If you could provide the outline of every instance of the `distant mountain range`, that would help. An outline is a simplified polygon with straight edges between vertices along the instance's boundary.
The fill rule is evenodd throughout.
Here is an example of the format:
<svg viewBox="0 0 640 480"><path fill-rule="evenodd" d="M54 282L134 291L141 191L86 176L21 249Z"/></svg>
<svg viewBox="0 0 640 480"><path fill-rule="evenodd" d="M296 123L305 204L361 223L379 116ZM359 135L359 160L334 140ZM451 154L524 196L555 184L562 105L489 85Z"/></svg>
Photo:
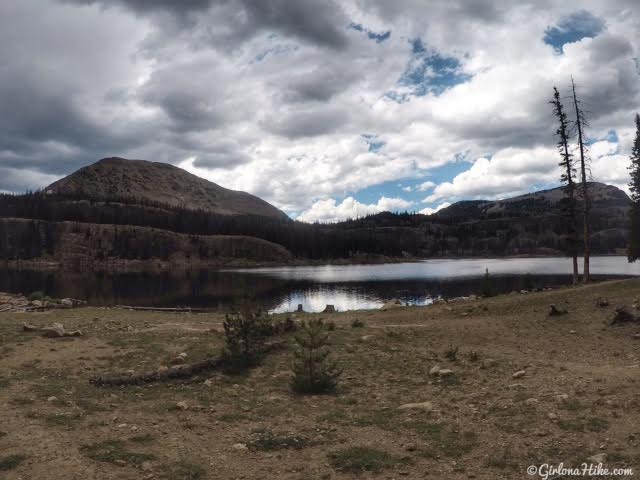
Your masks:
<svg viewBox="0 0 640 480"><path fill-rule="evenodd" d="M83 168L39 192L22 195L0 195L0 257L12 262L95 268L154 264L196 266L253 265L316 261L372 262L408 258L424 258L452 256L562 255L566 248L569 223L562 207L563 191L557 188L497 201L474 200L458 202L432 215L382 213L335 224L308 224L291 220L284 212L248 193L229 190L173 166L154 162L108 158ZM598 183L589 183L592 199L592 251L596 254L624 253L628 236L627 215L630 200L625 193L615 187Z"/></svg>

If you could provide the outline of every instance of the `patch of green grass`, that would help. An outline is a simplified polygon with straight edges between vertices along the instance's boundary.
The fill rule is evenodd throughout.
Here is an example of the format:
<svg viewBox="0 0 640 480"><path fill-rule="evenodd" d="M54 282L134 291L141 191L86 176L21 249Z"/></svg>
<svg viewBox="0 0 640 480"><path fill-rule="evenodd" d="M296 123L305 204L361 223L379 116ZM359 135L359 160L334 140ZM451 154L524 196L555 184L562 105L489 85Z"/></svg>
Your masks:
<svg viewBox="0 0 640 480"><path fill-rule="evenodd" d="M45 416L44 418L47 425L57 427L66 427L67 429L71 429L75 428L80 421L82 417L80 414L59 413Z"/></svg>
<svg viewBox="0 0 640 480"><path fill-rule="evenodd" d="M609 429L609 422L605 419L600 418L596 417L592 417L587 421L586 425L588 430L592 432L600 432L605 431Z"/></svg>
<svg viewBox="0 0 640 480"><path fill-rule="evenodd" d="M119 461L123 461L130 465L139 466L144 462L155 459L154 454L134 452L127 449L124 442L120 440L113 440L111 439L88 445L83 446L79 449L85 456L95 461L109 463L115 463Z"/></svg>
<svg viewBox="0 0 640 480"><path fill-rule="evenodd" d="M350 447L329 453L328 457L331 464L335 469L345 472L379 472L384 469L389 468L401 462L401 459L388 453L377 449L366 447Z"/></svg>
<svg viewBox="0 0 640 480"><path fill-rule="evenodd" d="M460 457L470 452L477 445L477 436L475 432L469 431L459 432L455 430L447 428L442 424L418 422L411 426L419 434L429 442L430 447L422 452L428 457L434 457L440 454L450 457Z"/></svg>
<svg viewBox="0 0 640 480"><path fill-rule="evenodd" d="M9 403L16 406L26 406L30 405L34 403L34 400L30 398L26 397L15 397L10 400Z"/></svg>
<svg viewBox="0 0 640 480"><path fill-rule="evenodd" d="M254 431L247 445L251 450L270 451L284 449L302 449L309 445L309 441L304 437L293 434L278 434L268 430L264 429Z"/></svg>
<svg viewBox="0 0 640 480"><path fill-rule="evenodd" d="M242 421L249 420L250 417L248 415L241 413L229 413L227 414L223 414L218 417L217 416L217 420L224 422L231 423L241 422Z"/></svg>
<svg viewBox="0 0 640 480"><path fill-rule="evenodd" d="M558 425L561 429L568 431L583 432L586 430L592 432L602 432L608 430L609 426L609 421L597 417L593 417L586 420L581 419L559 420Z"/></svg>
<svg viewBox="0 0 640 480"><path fill-rule="evenodd" d="M155 441L155 437L152 434L148 433L146 434L142 434L134 436L128 439L131 443L132 442L140 444L147 444L151 443Z"/></svg>
<svg viewBox="0 0 640 480"><path fill-rule="evenodd" d="M580 403L580 401L574 398L570 398L572 399L567 399L560 402L559 408L561 408L570 411L577 411L581 410L585 408L585 406Z"/></svg>
<svg viewBox="0 0 640 480"><path fill-rule="evenodd" d="M0 471L8 471L16 468L25 461L27 457L24 455L16 454L18 455L11 455L4 457L0 457Z"/></svg>
<svg viewBox="0 0 640 480"><path fill-rule="evenodd" d="M174 463L161 465L161 470L162 472L159 478L163 480L200 480L206 478L206 471L202 466L188 461L180 461Z"/></svg>

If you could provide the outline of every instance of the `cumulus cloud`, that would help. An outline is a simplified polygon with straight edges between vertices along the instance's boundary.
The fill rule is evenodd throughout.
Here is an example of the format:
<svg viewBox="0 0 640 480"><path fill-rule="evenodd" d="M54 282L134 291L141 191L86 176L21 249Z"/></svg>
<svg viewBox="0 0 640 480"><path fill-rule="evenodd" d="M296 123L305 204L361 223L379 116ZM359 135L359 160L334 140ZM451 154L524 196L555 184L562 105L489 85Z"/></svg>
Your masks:
<svg viewBox="0 0 640 480"><path fill-rule="evenodd" d="M430 215L435 213L451 205L451 203L449 202L443 202L441 203L435 207L431 208L432 207L427 207L423 209L421 209L418 213L426 215Z"/></svg>
<svg viewBox="0 0 640 480"><path fill-rule="evenodd" d="M0 3L0 169L12 169L0 188L15 191L38 187L44 179L58 177L105 156L115 155L174 163L226 187L249 191L290 212L308 212L337 198L358 198L358 191L376 185L416 184L415 178L430 178L406 196L427 196L427 203L442 203L464 198L496 198L555 183L558 177L553 120L548 100L555 84L565 93L572 73L590 116L594 179L622 186L627 182L624 164L633 136L633 115L640 102L639 70L633 59L639 57L640 6L634 0L584 0L578 12L564 1L542 0L523 2L433 0L425 10L423 0L355 0L318 2L314 0L190 0L183 2L140 0L10 0ZM462 159L469 162L465 171L446 177L447 166ZM561 54L544 40L562 41ZM381 190L384 198L394 198L398 192ZM618 135L600 145L610 130ZM442 175L428 176L437 167Z"/></svg>
<svg viewBox="0 0 640 480"><path fill-rule="evenodd" d="M412 204L404 199L396 198L381 197L376 204L364 204L359 202L352 197L348 197L338 204L335 199L327 199L318 201L312 205L309 209L301 213L297 218L298 220L311 223L316 222L328 223L357 218L386 211L399 211L408 209Z"/></svg>

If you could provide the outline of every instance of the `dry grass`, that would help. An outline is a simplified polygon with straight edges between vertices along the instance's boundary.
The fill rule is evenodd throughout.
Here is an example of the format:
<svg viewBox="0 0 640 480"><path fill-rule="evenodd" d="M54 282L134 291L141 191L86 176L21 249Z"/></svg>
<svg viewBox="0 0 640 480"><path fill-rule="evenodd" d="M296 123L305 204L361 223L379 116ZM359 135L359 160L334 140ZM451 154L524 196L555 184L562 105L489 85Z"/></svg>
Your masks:
<svg viewBox="0 0 640 480"><path fill-rule="evenodd" d="M0 410L3 414L0 437L0 465L8 479L37 478L163 479L279 478L284 480L367 478L423 478L486 479L526 477L525 467L535 462L577 463L596 453L608 453L607 467L640 465L640 402L637 398L640 326L608 327L606 322L616 306L633 303L640 295L640 281L631 280L525 295L508 295L457 304L395 309L387 312L360 312L297 316L301 319L324 317L332 320L336 328L330 332L334 359L343 370L335 395L299 396L290 392L290 350L269 355L261 365L239 376L214 372L185 381L117 388L94 388L87 380L98 373L156 368L185 351L188 361L197 361L222 349L222 316L214 314L190 315L89 308L31 314L0 314ZM82 338L59 341L20 331L22 322L46 325L55 321L86 333ZM569 314L555 318L546 317L551 303L568 308ZM454 370L451 376L429 376L432 366ZM595 308L594 298L608 298L611 308ZM428 402L432 408L398 408L404 404ZM525 369L524 377L512 378L514 372ZM186 401L186 410L176 403Z"/></svg>

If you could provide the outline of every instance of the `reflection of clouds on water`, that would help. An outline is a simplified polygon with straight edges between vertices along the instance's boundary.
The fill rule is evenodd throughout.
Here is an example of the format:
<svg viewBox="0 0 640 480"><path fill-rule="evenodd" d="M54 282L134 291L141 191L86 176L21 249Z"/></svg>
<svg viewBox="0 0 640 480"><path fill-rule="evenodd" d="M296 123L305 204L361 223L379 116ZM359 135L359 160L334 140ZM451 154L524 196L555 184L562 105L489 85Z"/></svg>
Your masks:
<svg viewBox="0 0 640 480"><path fill-rule="evenodd" d="M364 293L358 290L335 287L324 287L322 288L301 290L292 292L285 297L276 307L270 310L270 313L283 313L296 311L299 304L302 304L304 311L309 312L322 312L328 304L334 305L337 311L377 309L383 308L384 303L392 299L368 293ZM433 298L425 293L424 296L404 298L400 298L403 304L410 305L428 305L433 303Z"/></svg>
<svg viewBox="0 0 640 480"><path fill-rule="evenodd" d="M550 257L544 258L465 259L439 259L417 262L390 264L362 265L333 265L290 267L274 267L234 270L241 272L268 276L287 280L310 281L321 283L332 283L373 281L412 280L424 280L483 277L487 268L492 275L522 275L526 274L547 275L567 275L571 273L571 264L567 258ZM640 275L640 263L629 264L626 257L597 257L591 257L591 273L595 275ZM578 265L582 266L581 258Z"/></svg>

